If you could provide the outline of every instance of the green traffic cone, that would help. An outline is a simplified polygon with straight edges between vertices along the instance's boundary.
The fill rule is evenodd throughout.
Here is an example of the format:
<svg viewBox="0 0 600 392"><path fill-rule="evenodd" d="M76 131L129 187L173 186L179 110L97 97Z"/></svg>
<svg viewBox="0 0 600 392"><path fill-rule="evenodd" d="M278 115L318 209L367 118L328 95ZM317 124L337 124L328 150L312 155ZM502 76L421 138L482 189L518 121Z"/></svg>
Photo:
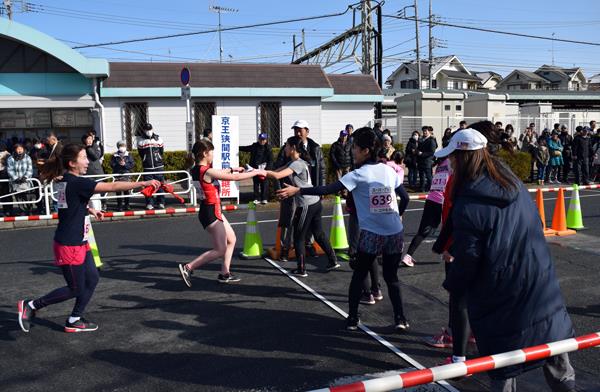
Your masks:
<svg viewBox="0 0 600 392"><path fill-rule="evenodd" d="M88 244L90 247L91 252L94 260L95 265L99 270L103 265L99 253L99 249L96 241L95 238L94 232L90 221L89 225L86 229L88 230L87 236L88 234Z"/></svg>
<svg viewBox="0 0 600 392"><path fill-rule="evenodd" d="M330 233L330 241L331 245L334 250L345 250L349 248L342 209L340 196L336 196L334 208Z"/></svg>
<svg viewBox="0 0 600 392"><path fill-rule="evenodd" d="M580 230L585 228L583 225L581 207L579 193L579 186L574 183L567 213L567 227L570 229Z"/></svg>
<svg viewBox="0 0 600 392"><path fill-rule="evenodd" d="M243 259L258 259L263 257L264 253L262 241L259 233L257 229L256 212L256 208L254 202L249 202L248 214L244 239L244 245L243 250L240 256Z"/></svg>

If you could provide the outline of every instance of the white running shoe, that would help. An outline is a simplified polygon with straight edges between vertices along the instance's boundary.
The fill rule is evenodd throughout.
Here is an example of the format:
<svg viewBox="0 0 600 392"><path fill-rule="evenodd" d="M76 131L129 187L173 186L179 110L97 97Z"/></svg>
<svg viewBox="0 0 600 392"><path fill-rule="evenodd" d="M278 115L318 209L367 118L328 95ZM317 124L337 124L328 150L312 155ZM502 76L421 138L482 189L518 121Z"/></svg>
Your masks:
<svg viewBox="0 0 600 392"><path fill-rule="evenodd" d="M414 267L415 260L409 254L405 254L407 255L403 256L402 261L406 266L410 267Z"/></svg>

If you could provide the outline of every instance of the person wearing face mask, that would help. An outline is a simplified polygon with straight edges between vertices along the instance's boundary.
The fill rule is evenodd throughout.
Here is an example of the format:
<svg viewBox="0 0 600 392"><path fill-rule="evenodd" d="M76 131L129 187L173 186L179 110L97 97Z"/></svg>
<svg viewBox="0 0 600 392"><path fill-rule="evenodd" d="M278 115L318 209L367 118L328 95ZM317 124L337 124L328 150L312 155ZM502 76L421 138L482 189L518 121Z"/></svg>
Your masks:
<svg viewBox="0 0 600 392"><path fill-rule="evenodd" d="M152 125L148 123L143 126L142 134L139 135L137 139L137 148L141 159L144 172L159 172L164 171L163 155L164 153L164 143L158 134L154 133ZM153 179L164 183L164 175L160 174L149 174L144 176L145 180L149 180ZM160 195L156 197L159 209L165 209L164 196ZM146 198L146 209L150 210L154 209L153 197Z"/></svg>
<svg viewBox="0 0 600 392"><path fill-rule="evenodd" d="M423 137L418 144L417 163L419 174L419 184L421 192L429 192L433 175L433 169L434 157L433 155L438 147L437 142L433 136L433 128L429 126L422 127Z"/></svg>
<svg viewBox="0 0 600 392"><path fill-rule="evenodd" d="M130 173L134 166L134 160L127 150L126 144L123 140L117 141L117 151L111 158L111 166L114 174L125 174ZM129 198L125 197L124 199L120 198L117 199L117 211L130 210L129 202ZM131 177L126 176L120 176L122 177L117 177L115 181L122 181L129 182ZM127 192L116 192L116 196L122 196L127 194Z"/></svg>
<svg viewBox="0 0 600 392"><path fill-rule="evenodd" d="M85 134L82 138L82 142L84 146L89 163L87 174L90 175L99 175L104 173L101 160L103 156L103 152L100 146L100 144L95 141L95 137L94 133L90 131Z"/></svg>
<svg viewBox="0 0 600 392"><path fill-rule="evenodd" d="M19 203L31 201L33 196L30 192L24 192L31 188L32 184L27 180L32 179L33 171L31 158L26 154L23 145L19 144L15 144L13 150L13 154L7 158L7 171L10 182L10 188L11 192L22 192L13 196L14 203ZM33 204L18 204L17 208L20 210L19 215L23 215L31 210Z"/></svg>
<svg viewBox="0 0 600 392"><path fill-rule="evenodd" d="M416 189L418 180L417 154L418 152L418 143L420 136L419 131L414 131L410 139L407 143L405 151L405 165L408 170L408 176L409 188Z"/></svg>
<svg viewBox="0 0 600 392"><path fill-rule="evenodd" d="M47 156L47 152L45 147L43 143L37 139L32 139L32 147L29 153L29 155L32 161L33 167L33 177L38 179L38 170L41 161L42 165L44 160Z"/></svg>

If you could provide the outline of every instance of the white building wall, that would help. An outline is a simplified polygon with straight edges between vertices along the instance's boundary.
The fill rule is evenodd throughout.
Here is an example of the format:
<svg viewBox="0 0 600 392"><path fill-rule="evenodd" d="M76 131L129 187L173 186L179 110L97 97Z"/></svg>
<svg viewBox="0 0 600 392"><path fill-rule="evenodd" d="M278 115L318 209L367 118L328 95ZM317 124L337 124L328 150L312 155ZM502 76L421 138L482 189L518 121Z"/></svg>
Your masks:
<svg viewBox="0 0 600 392"><path fill-rule="evenodd" d="M352 124L355 130L361 127L366 126L373 125L374 115L373 103L355 102L349 103L335 102L323 102L321 109L321 134L322 144L330 144L337 140L340 131L344 128L346 124Z"/></svg>
<svg viewBox="0 0 600 392"><path fill-rule="evenodd" d="M321 117L321 97L314 98L284 98L280 100L282 103L282 142L286 140L288 137L293 136L293 132L291 128L294 122L298 120L306 120L309 124L309 137L320 144L327 143L327 138L322 136Z"/></svg>
<svg viewBox="0 0 600 392"><path fill-rule="evenodd" d="M116 151L116 145L117 141L124 139L123 132L121 128L121 113L120 100L108 98L102 100L104 107L104 144L106 153Z"/></svg>

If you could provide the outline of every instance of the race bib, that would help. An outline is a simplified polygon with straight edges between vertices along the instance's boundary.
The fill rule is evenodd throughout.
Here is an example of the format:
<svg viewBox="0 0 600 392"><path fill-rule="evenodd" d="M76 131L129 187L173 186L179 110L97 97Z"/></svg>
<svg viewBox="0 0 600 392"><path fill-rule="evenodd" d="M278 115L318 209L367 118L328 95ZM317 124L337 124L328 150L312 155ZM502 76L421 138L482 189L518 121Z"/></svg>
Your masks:
<svg viewBox="0 0 600 392"><path fill-rule="evenodd" d="M430 190L435 191L443 192L444 191L449 178L449 173L447 172L444 172L440 173L436 173L433 178Z"/></svg>
<svg viewBox="0 0 600 392"><path fill-rule="evenodd" d="M395 193L391 187L374 187L369 189L369 196L370 212L376 214L389 213L397 211L397 204L395 198Z"/></svg>
<svg viewBox="0 0 600 392"><path fill-rule="evenodd" d="M89 215L86 215L85 219L84 220L83 237L82 241L88 241L89 235L90 235L91 225L91 220Z"/></svg>
<svg viewBox="0 0 600 392"><path fill-rule="evenodd" d="M65 182L59 182L54 184L54 189L57 193L57 207L60 209L64 209L68 208L68 206L66 198L66 189L67 183Z"/></svg>

